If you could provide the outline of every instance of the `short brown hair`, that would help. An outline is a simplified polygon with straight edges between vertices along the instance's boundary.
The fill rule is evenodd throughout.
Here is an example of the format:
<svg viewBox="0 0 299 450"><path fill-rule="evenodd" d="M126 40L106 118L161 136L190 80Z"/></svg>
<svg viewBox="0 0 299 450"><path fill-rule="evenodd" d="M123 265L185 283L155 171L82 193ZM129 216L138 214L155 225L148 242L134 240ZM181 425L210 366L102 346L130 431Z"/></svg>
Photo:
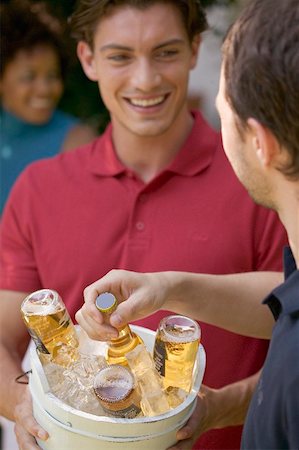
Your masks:
<svg viewBox="0 0 299 450"><path fill-rule="evenodd" d="M286 148L290 156L290 163L285 167L278 167L282 172L291 179L299 179L299 0L252 0L229 30L223 45L223 64L226 89L226 97L236 115L236 122L239 129L246 129L248 118L254 118L270 130L281 145Z"/></svg>
<svg viewBox="0 0 299 450"><path fill-rule="evenodd" d="M72 36L78 41L82 40L88 43L92 49L93 45L94 34L101 18L110 13L111 9L118 6L129 6L140 9L145 9L157 3L172 4L180 11L182 19L188 35L190 42L193 40L194 36L206 30L208 26L205 12L199 0L79 0L75 11L69 19L69 23L72 29Z"/></svg>

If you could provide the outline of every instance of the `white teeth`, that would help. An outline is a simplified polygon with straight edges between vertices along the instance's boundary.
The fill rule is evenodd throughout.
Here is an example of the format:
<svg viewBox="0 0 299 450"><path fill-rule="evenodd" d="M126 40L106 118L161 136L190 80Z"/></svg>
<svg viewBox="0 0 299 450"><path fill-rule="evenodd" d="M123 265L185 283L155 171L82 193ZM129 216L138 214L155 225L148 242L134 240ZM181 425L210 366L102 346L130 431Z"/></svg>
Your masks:
<svg viewBox="0 0 299 450"><path fill-rule="evenodd" d="M130 101L134 106L147 107L156 105L160 103L164 100L165 97L164 96L160 96L152 99L130 99Z"/></svg>

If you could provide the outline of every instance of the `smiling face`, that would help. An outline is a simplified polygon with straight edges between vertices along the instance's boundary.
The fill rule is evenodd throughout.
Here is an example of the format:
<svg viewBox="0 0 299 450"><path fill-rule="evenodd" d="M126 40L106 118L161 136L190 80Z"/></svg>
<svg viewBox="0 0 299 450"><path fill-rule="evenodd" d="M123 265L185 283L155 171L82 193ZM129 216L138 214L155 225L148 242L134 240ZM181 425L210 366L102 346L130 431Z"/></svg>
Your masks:
<svg viewBox="0 0 299 450"><path fill-rule="evenodd" d="M170 4L157 4L142 10L126 6L115 8L101 20L95 33L93 52L85 41L78 44L78 55L87 76L94 81L98 82L102 98L110 113L113 126L139 136L158 136L176 126L177 120L180 116L188 114L186 101L189 73L196 63L198 44L198 38L191 46L183 25L180 14L176 7Z"/></svg>
<svg viewBox="0 0 299 450"><path fill-rule="evenodd" d="M26 122L33 124L42 124L47 122L50 118L61 97L63 90L63 86L58 57L53 49L47 46L38 46L29 51L20 50L12 61L9 62L5 68L0 84L3 107L13 114Z"/></svg>

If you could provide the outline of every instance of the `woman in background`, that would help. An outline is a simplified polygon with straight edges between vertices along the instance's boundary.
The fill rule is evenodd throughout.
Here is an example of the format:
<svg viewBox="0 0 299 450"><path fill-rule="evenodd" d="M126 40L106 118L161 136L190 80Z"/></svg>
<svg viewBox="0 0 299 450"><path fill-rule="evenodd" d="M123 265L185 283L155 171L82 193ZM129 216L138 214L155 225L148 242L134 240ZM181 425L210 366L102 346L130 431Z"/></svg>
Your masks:
<svg viewBox="0 0 299 450"><path fill-rule="evenodd" d="M19 173L30 163L35 160L52 156L59 152L70 150L93 139L96 135L96 131L89 126L84 124L77 118L58 110L57 106L63 94L67 60L63 42L62 28L60 22L47 11L44 4L31 4L26 1L14 0L6 4L2 4L0 9L1 21L1 44L0 93L1 97L0 128L0 214L10 190Z"/></svg>

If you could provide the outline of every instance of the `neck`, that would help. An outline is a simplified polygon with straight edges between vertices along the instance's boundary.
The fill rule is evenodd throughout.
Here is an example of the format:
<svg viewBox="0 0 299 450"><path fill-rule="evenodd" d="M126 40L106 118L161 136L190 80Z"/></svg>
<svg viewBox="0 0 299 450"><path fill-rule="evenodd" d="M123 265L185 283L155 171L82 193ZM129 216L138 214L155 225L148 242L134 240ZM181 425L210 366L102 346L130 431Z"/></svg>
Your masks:
<svg viewBox="0 0 299 450"><path fill-rule="evenodd" d="M172 162L184 143L191 131L194 119L186 109L185 113L180 115L168 130L158 135L152 136L144 136L135 134L112 119L113 130L112 135L114 146L118 157L123 164L137 174L140 179L146 183L150 182L157 174L168 166Z"/></svg>
<svg viewBox="0 0 299 450"><path fill-rule="evenodd" d="M290 190L284 189L286 193L284 201L281 202L281 207L278 211L279 216L281 221L285 227L287 232L290 246L296 262L297 267L299 270L299 184L297 188Z"/></svg>

